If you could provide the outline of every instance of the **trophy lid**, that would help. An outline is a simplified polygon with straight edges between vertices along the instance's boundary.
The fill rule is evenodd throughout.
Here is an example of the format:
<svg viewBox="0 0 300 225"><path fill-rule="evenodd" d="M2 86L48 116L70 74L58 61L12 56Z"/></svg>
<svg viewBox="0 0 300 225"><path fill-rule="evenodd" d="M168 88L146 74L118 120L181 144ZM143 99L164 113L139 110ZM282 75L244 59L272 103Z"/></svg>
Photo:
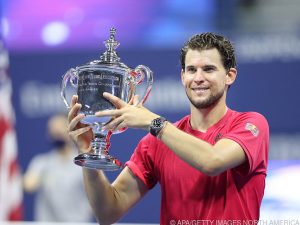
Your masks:
<svg viewBox="0 0 300 225"><path fill-rule="evenodd" d="M117 63L121 60L120 59L117 54L115 50L120 44L119 42L115 40L116 29L115 28L111 28L110 31L110 37L108 40L104 41L104 43L107 49L106 50L100 57L100 61L104 63Z"/></svg>
<svg viewBox="0 0 300 225"><path fill-rule="evenodd" d="M103 42L104 43L106 47L106 51L100 56L100 59L96 60L94 60L80 67L83 68L90 68L96 65L99 66L103 65L110 66L116 66L120 68L128 68L128 66L121 62L120 61L120 57L117 55L116 50L116 49L120 44L115 38L116 30L115 28L111 28L110 31L110 35L109 39Z"/></svg>

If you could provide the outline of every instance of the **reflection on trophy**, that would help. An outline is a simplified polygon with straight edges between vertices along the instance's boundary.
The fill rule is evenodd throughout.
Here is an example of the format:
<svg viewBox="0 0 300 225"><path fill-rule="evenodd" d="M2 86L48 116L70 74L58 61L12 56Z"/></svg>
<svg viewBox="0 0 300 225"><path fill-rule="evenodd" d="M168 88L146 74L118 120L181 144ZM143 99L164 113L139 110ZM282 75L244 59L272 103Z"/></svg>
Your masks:
<svg viewBox="0 0 300 225"><path fill-rule="evenodd" d="M85 118L80 122L92 126L94 137L91 144L91 151L87 153L78 155L74 160L76 164L87 168L107 170L116 170L122 167L121 162L113 156L109 155L110 139L111 134L116 133L120 133L126 129L112 132L110 131L103 131L101 128L113 118L109 117L95 117L95 111L114 109L116 107L103 97L103 92L108 92L118 97L128 103L136 93L137 86L141 84L146 84L140 102L144 102L149 94L153 83L152 71L147 66L139 65L133 70L121 62L115 50L120 45L115 39L116 28L110 28L110 38L104 42L107 49L101 56L99 60L95 60L83 65L72 68L65 73L62 80L61 95L66 106L69 107L66 97L66 88L69 82L77 91L78 101L82 106L80 113L85 114Z"/></svg>

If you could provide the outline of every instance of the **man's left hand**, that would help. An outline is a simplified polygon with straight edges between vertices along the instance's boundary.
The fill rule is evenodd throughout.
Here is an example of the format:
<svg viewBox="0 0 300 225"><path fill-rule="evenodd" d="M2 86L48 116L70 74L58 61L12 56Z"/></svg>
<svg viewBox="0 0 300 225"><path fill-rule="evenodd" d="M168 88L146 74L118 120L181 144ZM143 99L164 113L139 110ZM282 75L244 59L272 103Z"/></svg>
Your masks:
<svg viewBox="0 0 300 225"><path fill-rule="evenodd" d="M102 128L105 130L119 130L123 128L138 128L148 130L152 120L160 116L154 113L153 113L144 107L141 103L138 104L139 101L138 96L134 96L129 103L124 102L123 100L109 93L105 92L104 91L103 96L113 104L117 108L113 110L106 110L100 111L95 113L95 115L100 117L105 116L110 116L114 119L107 124Z"/></svg>

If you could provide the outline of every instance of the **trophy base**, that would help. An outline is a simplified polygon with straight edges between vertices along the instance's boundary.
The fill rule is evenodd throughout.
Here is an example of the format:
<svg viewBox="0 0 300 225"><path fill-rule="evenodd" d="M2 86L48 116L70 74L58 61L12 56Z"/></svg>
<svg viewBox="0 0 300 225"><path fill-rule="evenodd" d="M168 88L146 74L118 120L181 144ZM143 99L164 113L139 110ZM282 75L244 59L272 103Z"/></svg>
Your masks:
<svg viewBox="0 0 300 225"><path fill-rule="evenodd" d="M85 168L102 170L107 171L113 171L118 170L122 168L122 166L121 162L117 159L109 155L102 155L90 154L84 153L86 154L81 154L74 158L74 162L75 164Z"/></svg>

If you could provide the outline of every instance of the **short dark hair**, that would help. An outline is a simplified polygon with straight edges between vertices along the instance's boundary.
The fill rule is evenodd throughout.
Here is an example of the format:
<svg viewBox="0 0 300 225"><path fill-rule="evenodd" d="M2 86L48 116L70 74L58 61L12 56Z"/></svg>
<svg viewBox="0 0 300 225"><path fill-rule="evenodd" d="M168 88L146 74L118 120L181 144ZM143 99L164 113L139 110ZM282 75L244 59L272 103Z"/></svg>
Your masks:
<svg viewBox="0 0 300 225"><path fill-rule="evenodd" d="M185 44L182 48L180 54L181 66L184 71L185 67L185 60L187 52L189 49L194 50L206 50L216 48L219 52L225 69L228 70L231 68L236 68L236 62L234 49L232 44L229 40L222 36L209 32L207 33L197 34L191 37Z"/></svg>

